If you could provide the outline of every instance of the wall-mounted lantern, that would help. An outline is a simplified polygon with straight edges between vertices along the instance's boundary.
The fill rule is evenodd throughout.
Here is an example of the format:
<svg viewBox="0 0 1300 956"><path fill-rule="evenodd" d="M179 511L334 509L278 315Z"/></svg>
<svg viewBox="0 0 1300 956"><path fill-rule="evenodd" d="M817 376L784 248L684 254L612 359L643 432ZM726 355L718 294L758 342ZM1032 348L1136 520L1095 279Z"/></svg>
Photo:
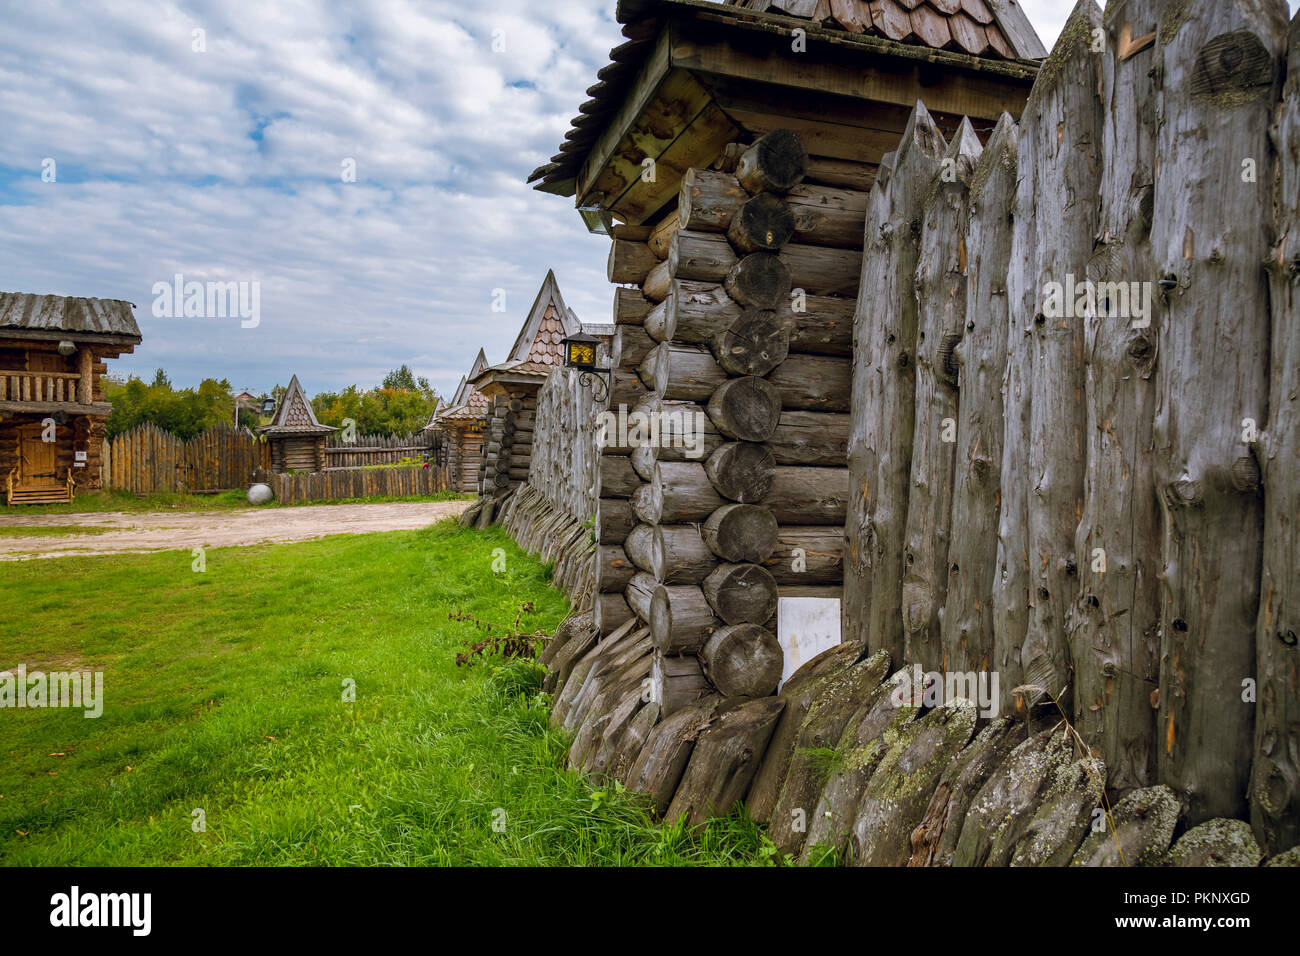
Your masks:
<svg viewBox="0 0 1300 956"><path fill-rule="evenodd" d="M597 367L597 350L600 343L598 339L581 331L561 341L564 351L565 366L579 371L579 383L585 386L597 381L596 376L604 376L603 391L595 396L598 402L603 402L608 398L610 369Z"/></svg>

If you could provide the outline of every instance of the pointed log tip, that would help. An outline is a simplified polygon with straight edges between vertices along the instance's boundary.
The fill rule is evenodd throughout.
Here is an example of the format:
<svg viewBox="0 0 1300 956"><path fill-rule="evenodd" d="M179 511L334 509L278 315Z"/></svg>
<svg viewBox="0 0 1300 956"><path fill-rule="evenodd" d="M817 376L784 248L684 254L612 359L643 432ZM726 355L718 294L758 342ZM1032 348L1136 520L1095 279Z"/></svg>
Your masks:
<svg viewBox="0 0 1300 956"><path fill-rule="evenodd" d="M920 150L922 155L935 163L939 162L947 150L947 143L924 103L918 100L910 116L894 160L894 171L903 168L916 150Z"/></svg>

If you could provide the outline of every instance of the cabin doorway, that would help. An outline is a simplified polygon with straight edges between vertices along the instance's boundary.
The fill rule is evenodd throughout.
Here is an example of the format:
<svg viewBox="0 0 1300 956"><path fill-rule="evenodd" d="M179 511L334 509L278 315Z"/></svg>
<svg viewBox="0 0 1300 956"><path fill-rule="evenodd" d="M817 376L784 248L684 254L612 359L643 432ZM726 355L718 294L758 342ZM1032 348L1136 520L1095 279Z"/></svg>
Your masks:
<svg viewBox="0 0 1300 956"><path fill-rule="evenodd" d="M16 486L19 491L36 491L59 490L61 486L57 476L57 442L42 441L43 426L37 423L19 428L19 463Z"/></svg>

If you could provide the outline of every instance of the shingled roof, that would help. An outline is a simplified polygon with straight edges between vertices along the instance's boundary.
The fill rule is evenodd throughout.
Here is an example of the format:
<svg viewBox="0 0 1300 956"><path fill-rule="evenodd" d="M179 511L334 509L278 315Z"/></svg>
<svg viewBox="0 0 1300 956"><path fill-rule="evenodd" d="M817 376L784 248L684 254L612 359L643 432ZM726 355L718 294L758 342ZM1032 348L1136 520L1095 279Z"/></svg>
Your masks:
<svg viewBox="0 0 1300 956"><path fill-rule="evenodd" d="M105 335L129 338L134 344L141 342L141 335L134 316L132 303L120 300L2 292L0 296L0 330L19 329L50 333Z"/></svg>
<svg viewBox="0 0 1300 956"><path fill-rule="evenodd" d="M978 63L982 70L1032 78L1038 62L1048 54L1017 0L724 0L618 0L615 14L628 40L610 51L610 62L597 73L598 82L586 91L589 98L572 121L558 152L527 177L538 191L573 196L575 175L601 133L622 107L657 41L660 26L669 13L683 16L730 15L736 23L757 29L788 30L792 20L809 22L808 34L862 47L862 54L927 59L940 66Z"/></svg>
<svg viewBox="0 0 1300 956"><path fill-rule="evenodd" d="M552 269L547 274L532 305L506 361L484 369L469 379L470 383L480 386L494 376L525 376L541 381L547 376L552 368L563 365L563 350L561 344L564 338L581 331L582 326L576 314L565 304Z"/></svg>
<svg viewBox="0 0 1300 956"><path fill-rule="evenodd" d="M726 5L762 12L778 13L858 34L878 35L899 42L964 52L978 57L1021 58L1043 58L1046 52L1014 0L843 0L726 0Z"/></svg>
<svg viewBox="0 0 1300 956"><path fill-rule="evenodd" d="M325 435L339 430L334 427L320 424L295 374L294 375L278 408L272 423L259 429L264 434L270 436L282 436L291 435L314 436Z"/></svg>
<svg viewBox="0 0 1300 956"><path fill-rule="evenodd" d="M431 421L421 431L433 429L446 424L454 424L461 425L473 422L485 417L488 407L488 399L472 385L472 381L489 368L484 350L480 349L472 366L469 375L462 378L450 403L444 407L436 410Z"/></svg>

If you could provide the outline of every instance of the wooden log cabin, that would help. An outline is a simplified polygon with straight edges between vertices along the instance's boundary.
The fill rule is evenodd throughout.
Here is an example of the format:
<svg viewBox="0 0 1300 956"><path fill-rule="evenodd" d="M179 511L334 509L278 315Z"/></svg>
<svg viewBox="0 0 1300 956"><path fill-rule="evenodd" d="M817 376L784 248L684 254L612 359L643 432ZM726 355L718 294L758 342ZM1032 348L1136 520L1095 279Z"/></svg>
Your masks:
<svg viewBox="0 0 1300 956"><path fill-rule="evenodd" d="M142 339L129 301L0 292L0 475L8 505L72 501L74 494L100 488L105 422L112 408L105 398L102 377L107 372L106 360L132 352Z"/></svg>
<svg viewBox="0 0 1300 956"><path fill-rule="evenodd" d="M605 758L584 747L592 722L619 716L654 732L622 781L633 790L655 794L658 811L696 822L711 809L722 813L747 790L755 768L734 763L737 754L763 753L781 707L771 697L796 654L776 623L781 598L840 599L844 593L856 312L872 186L889 175L901 140L932 130L936 147L950 140L975 148L1006 115L1020 117L1045 51L1015 0L619 0L615 11L627 41L613 51L556 155L529 177L538 190L573 198L588 228L612 239L606 274L615 290L611 408L690 417L702 431L693 441L601 449L593 525L599 538L591 621L612 658L602 697L585 699L586 724L562 693L551 719L579 731L570 762L582 767ZM687 772L655 755L682 752L714 706L731 707L708 758L698 749ZM898 235L915 246L919 222ZM916 127L917 109L934 123Z"/></svg>
<svg viewBox="0 0 1300 956"><path fill-rule="evenodd" d="M272 423L259 429L270 445L271 469L273 473L299 472L304 473L323 472L326 467L326 437L339 430L334 427L320 424L304 391L294 374L278 408Z"/></svg>
<svg viewBox="0 0 1300 956"><path fill-rule="evenodd" d="M487 401L488 415L482 438L485 444L481 459L478 488L480 494L491 495L511 490L527 480L531 458L538 393L552 370L563 365L562 339L582 331L582 325L575 313L565 305L553 272L549 270L505 362L484 368L469 379L469 385Z"/></svg>
<svg viewBox="0 0 1300 956"><path fill-rule="evenodd" d="M448 469L449 490L463 493L478 492L484 442L484 430L490 411L488 399L471 382L489 368L485 353L481 348L468 375L462 378L452 399L446 406L437 410L432 420L422 431L433 433L434 442L441 441L442 455L441 461Z"/></svg>
<svg viewBox="0 0 1300 956"><path fill-rule="evenodd" d="M1045 51L1019 7L1010 0L788 0L718 4L686 0L619 0L616 13L628 41L613 51L556 157L529 177L539 190L573 198L589 228L612 236L607 275L616 286L611 407L695 413L704 423L705 459L692 459L677 447L603 449L599 512L632 513L632 525L597 523L610 572L593 600L600 631L607 634L636 619L652 627L657 654L700 659L692 680L680 661L658 667L703 690L726 656L771 660L776 598L842 596L854 331L869 189L903 137L915 105L922 99L943 135L987 138L1004 112L1019 117ZM752 694L772 691L770 666L757 683L731 682ZM723 626L746 626L711 644L705 639ZM639 569L629 583L623 568Z"/></svg>

